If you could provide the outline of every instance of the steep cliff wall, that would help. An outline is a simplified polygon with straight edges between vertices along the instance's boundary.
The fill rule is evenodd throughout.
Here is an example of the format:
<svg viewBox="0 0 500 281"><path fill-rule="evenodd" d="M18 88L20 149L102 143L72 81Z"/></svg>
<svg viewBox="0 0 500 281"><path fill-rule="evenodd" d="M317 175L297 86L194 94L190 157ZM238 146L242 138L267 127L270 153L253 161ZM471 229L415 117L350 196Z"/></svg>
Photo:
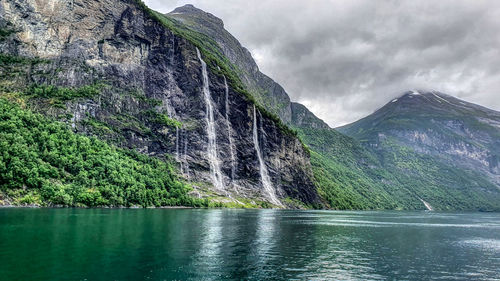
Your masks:
<svg viewBox="0 0 500 281"><path fill-rule="evenodd" d="M171 157L178 162L181 173L197 187L197 193L206 196L256 199L272 202L264 189L261 170L265 168L270 176L272 187L279 201L277 205L297 199L307 204L319 203L313 182L308 152L297 138L258 109L254 116L254 105L246 96L239 93L212 61L207 60L208 67L204 67L207 51L173 32L163 24L149 11L135 1L119 0L77 0L73 1L53 0L7 0L0 3L0 27L11 31L0 42L0 48L4 56L22 60L3 67L1 87L3 93L22 92L29 96L29 105L39 111L68 123L77 132L100 137L120 146L135 149L145 154L163 158ZM49 94L55 91L52 85L60 89L80 89L85 86L98 89L98 94L84 97L57 99ZM254 122L257 126L257 138L265 166L260 166L254 138Z"/></svg>
<svg viewBox="0 0 500 281"><path fill-rule="evenodd" d="M188 4L177 8L173 11L167 14L167 16L181 22L191 29L204 34L216 41L221 52L228 58L230 62L236 66L242 81L257 101L270 111L277 115L287 124L294 126L300 126L304 124L295 123L296 120L302 120L302 116L296 116L296 114L302 114L306 115L310 124L317 128L326 128L329 126L318 118L305 107L300 104L291 102L290 98L282 86L260 71L250 52L232 35L224 28L224 24L222 20L211 14Z"/></svg>

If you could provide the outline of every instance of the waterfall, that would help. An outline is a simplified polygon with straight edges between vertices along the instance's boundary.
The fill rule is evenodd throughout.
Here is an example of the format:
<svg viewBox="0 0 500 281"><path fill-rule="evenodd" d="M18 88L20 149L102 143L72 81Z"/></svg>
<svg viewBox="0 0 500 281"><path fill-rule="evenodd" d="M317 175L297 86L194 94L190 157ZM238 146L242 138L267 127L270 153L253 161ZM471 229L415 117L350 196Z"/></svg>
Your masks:
<svg viewBox="0 0 500 281"><path fill-rule="evenodd" d="M174 40L174 36L172 36L171 39L170 44L171 46L167 53L167 55L169 59L169 64L166 72L168 81L167 86L168 93L166 99L163 103L166 109L167 113L167 115L171 118L175 118L176 114L175 110L172 106L170 99L171 99L171 95L174 91L175 86L174 86L176 82L175 81L173 72L174 62L174 45L175 41Z"/></svg>
<svg viewBox="0 0 500 281"><path fill-rule="evenodd" d="M258 136L257 121L255 104L253 110L253 140L255 149L258 157L259 163L259 168L262 184L264 188L264 191L268 194L270 201L274 204L281 206L281 202L277 198L275 192L269 177L267 168L263 159L262 156L259 143Z"/></svg>
<svg viewBox="0 0 500 281"><path fill-rule="evenodd" d="M177 158L175 158L177 162L181 161L178 159L180 159L179 150L180 141L179 136L179 129L180 128L176 127L176 155L175 153L176 157Z"/></svg>
<svg viewBox="0 0 500 281"><path fill-rule="evenodd" d="M234 180L235 174L236 163L233 143L231 124L229 118L229 109L230 111L229 104L229 91L226 78L224 75L225 97L225 115L227 126L228 137L229 143L230 152L231 168L231 180Z"/></svg>
<svg viewBox="0 0 500 281"><path fill-rule="evenodd" d="M183 173L188 179L189 177L189 167L187 159L188 143L188 141L187 134L183 134L184 136L184 143L183 160Z"/></svg>
<svg viewBox="0 0 500 281"><path fill-rule="evenodd" d="M181 128L176 128L177 141L176 142L176 161L181 164L180 165L180 171L182 175L186 175L187 173L187 155L186 157L187 148L186 150L187 144L187 138L184 130L181 126ZM183 148L184 145L184 150Z"/></svg>
<svg viewBox="0 0 500 281"><path fill-rule="evenodd" d="M205 117L207 125L208 144L207 147L208 160L210 165L210 171L213 185L216 189L220 190L224 190L223 178L218 157L217 149L216 134L215 122L214 113L209 86L209 82L206 64L201 57L200 51L196 47L198 59L200 60L202 66L203 86L203 92L206 105L206 113Z"/></svg>
<svg viewBox="0 0 500 281"><path fill-rule="evenodd" d="M419 199L424 205L428 211L433 211L433 207L427 202L420 198Z"/></svg>

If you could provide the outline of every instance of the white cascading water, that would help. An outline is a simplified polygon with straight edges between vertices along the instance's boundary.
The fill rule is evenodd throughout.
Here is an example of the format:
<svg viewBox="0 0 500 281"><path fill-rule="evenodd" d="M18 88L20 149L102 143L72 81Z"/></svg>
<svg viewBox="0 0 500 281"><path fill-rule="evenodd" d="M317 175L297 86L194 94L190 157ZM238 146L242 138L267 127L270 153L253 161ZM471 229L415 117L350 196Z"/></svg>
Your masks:
<svg viewBox="0 0 500 281"><path fill-rule="evenodd" d="M229 109L230 111L229 104L229 89L227 83L226 77L224 75L225 97L225 116L227 124L227 128L229 144L230 151L231 169L231 180L234 180L235 172L235 166L236 162L233 144L232 131L231 124L229 120Z"/></svg>
<svg viewBox="0 0 500 281"><path fill-rule="evenodd" d="M273 204L281 206L281 202L277 198L275 192L269 177L268 171L262 156L258 139L258 133L256 113L256 109L254 104L253 111L253 140L255 149L258 157L259 165L259 169L262 183L264 190L268 195L270 200Z"/></svg>
<svg viewBox="0 0 500 281"><path fill-rule="evenodd" d="M167 83L167 88L169 93L174 91L174 86L175 82L173 74L174 60L174 38L172 35L171 43L170 41L171 46L167 54L169 58L169 65L167 68L167 72L166 72L169 83ZM171 118L175 118L176 116L175 110L172 106L170 102L170 97L168 96L166 100L164 102L164 107L165 105L167 111L167 115Z"/></svg>
<svg viewBox="0 0 500 281"><path fill-rule="evenodd" d="M187 154L186 156L187 151L186 147L187 145L187 137L185 136L185 132L183 128L182 127L180 128L176 127L176 133L177 137L176 146L176 161L181 164L180 165L180 170L181 174L186 175L187 173L187 167L186 169L187 163ZM184 145L184 151L183 148L183 143Z"/></svg>
<svg viewBox="0 0 500 281"><path fill-rule="evenodd" d="M180 128L176 127L176 158L175 158L178 163L180 158L179 149L180 142L179 135L179 129Z"/></svg>
<svg viewBox="0 0 500 281"><path fill-rule="evenodd" d="M188 143L188 139L187 134L184 134L184 150L183 155L182 168L183 172L182 172L188 179L189 177L189 167L187 159Z"/></svg>
<svg viewBox="0 0 500 281"><path fill-rule="evenodd" d="M211 99L211 95L209 87L208 72L207 74L206 64L201 57L200 51L196 47L198 58L200 61L202 66L203 86L203 92L205 100L206 106L206 113L205 117L207 124L208 146L207 150L208 158L210 166L210 171L214 187L219 190L224 190L223 178L220 166L220 162L218 158L216 136L216 131L215 124L213 107Z"/></svg>

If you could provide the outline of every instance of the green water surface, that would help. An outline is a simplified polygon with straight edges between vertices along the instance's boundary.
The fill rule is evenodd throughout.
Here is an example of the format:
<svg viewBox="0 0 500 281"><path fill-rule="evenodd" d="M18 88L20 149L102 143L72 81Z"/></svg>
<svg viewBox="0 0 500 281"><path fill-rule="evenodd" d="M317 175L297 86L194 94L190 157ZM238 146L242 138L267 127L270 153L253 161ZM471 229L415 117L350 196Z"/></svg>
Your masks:
<svg viewBox="0 0 500 281"><path fill-rule="evenodd" d="M297 280L440 279L481 280L500 279L500 213L384 212L360 212L210 209L34 209L0 208L0 280L265 280Z"/></svg>

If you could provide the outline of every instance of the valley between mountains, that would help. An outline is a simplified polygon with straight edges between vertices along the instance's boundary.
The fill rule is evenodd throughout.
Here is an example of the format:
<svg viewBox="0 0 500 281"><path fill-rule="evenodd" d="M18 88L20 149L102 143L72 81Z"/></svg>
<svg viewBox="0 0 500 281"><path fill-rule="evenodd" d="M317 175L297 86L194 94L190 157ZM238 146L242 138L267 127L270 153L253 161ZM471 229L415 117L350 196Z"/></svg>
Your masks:
<svg viewBox="0 0 500 281"><path fill-rule="evenodd" d="M0 204L5 206L144 207L184 206L209 207L349 209L448 210L500 210L500 113L453 97L437 91L416 89L404 93L367 117L339 128L331 128L303 105L291 101L283 87L261 72L247 49L225 29L222 20L191 5L180 7L169 13L162 14L152 10L139 0L8 0L0 2Z"/></svg>

